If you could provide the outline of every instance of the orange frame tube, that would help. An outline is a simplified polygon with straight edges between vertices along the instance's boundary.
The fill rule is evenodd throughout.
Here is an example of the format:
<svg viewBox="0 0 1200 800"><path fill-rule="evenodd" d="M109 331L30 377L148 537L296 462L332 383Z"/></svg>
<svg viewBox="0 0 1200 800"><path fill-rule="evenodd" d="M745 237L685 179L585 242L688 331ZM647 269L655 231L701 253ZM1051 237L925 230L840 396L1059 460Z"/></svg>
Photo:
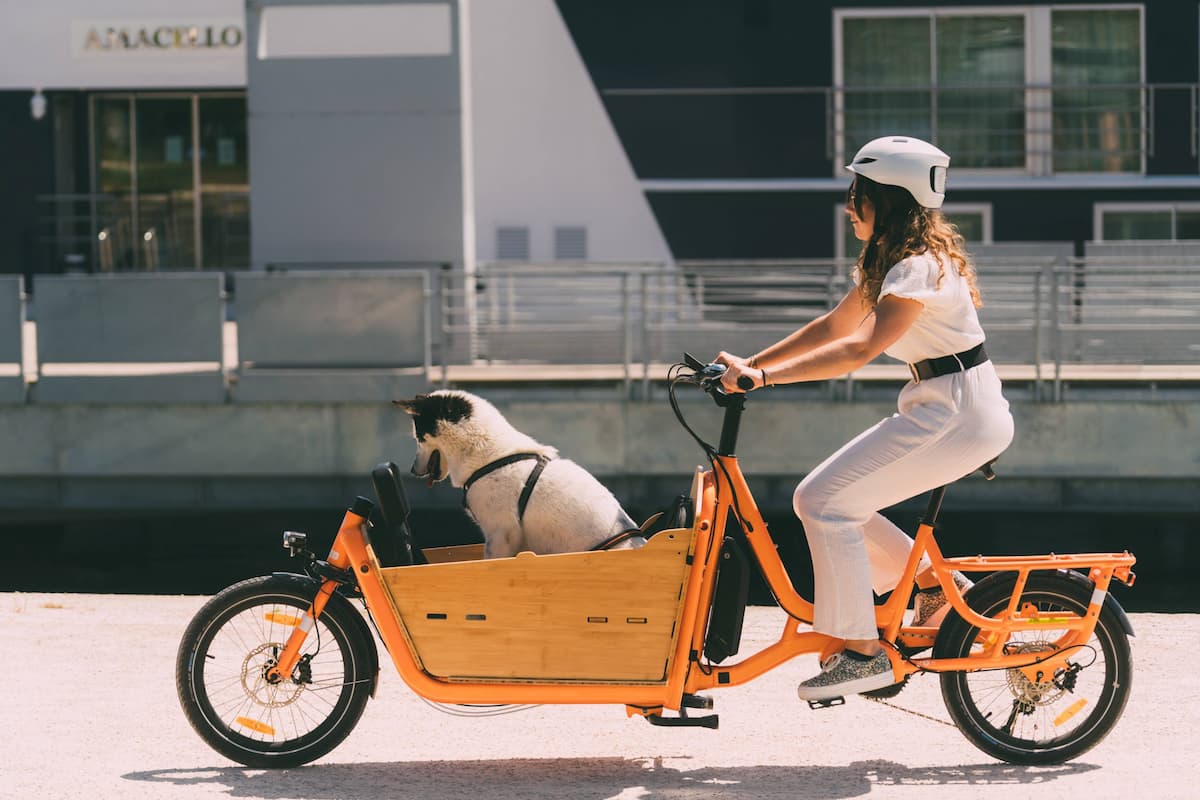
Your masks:
<svg viewBox="0 0 1200 800"><path fill-rule="evenodd" d="M705 472L696 510L691 570L686 581L676 644L665 682L649 684L597 684L443 680L424 673L368 543L363 516L347 511L327 560L333 567L352 571L400 677L419 695L433 701L459 704L602 703L625 704L630 713L658 713L662 708L679 709L683 693L743 684L796 657L808 653L826 655L841 648L841 639L798 628L813 619L813 605L796 592L734 455L714 457L714 469ZM986 651L955 659L901 659L894 642L932 644L935 628L903 628L902 623L920 558L926 552L952 607L969 623L984 632L1004 634L1037 627L1069 631L1058 643L1060 648L1089 640L1113 577L1132 584L1134 557L1128 553L1001 557L945 558L936 544L931 526L922 523L898 587L887 602L876 607L876 618L897 678L925 669L935 671L1030 667L1029 654L1003 655L1004 635L994 636L995 642ZM699 668L716 576L715 562L730 513L738 518L753 554L773 594L789 617L778 640L738 663ZM1087 614L1076 619L1041 622L1021 617L1017 601L1031 571L1086 567L1096 586ZM950 577L953 570L969 572L1012 570L1019 574L1013 600L1003 617L985 618L970 609ZM306 633L297 626L280 658L279 674L290 675ZM309 613L316 618L337 583L327 580Z"/></svg>

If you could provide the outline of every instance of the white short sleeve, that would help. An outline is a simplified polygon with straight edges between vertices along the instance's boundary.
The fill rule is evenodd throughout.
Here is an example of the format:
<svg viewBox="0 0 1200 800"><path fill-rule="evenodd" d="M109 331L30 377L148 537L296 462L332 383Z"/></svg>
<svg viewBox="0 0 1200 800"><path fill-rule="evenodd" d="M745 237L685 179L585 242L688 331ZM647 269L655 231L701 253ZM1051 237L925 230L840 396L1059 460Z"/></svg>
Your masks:
<svg viewBox="0 0 1200 800"><path fill-rule="evenodd" d="M878 297L879 301L889 294L926 303L940 294L938 285L940 271L937 259L925 254L908 257L897 263L889 270L884 279Z"/></svg>
<svg viewBox="0 0 1200 800"><path fill-rule="evenodd" d="M895 295L922 303L923 309L906 332L885 351L888 355L910 363L960 352L984 341L984 333L979 324L968 281L951 266L943 270L939 269L939 260L931 254L923 253L905 259L895 264L884 277L879 296Z"/></svg>

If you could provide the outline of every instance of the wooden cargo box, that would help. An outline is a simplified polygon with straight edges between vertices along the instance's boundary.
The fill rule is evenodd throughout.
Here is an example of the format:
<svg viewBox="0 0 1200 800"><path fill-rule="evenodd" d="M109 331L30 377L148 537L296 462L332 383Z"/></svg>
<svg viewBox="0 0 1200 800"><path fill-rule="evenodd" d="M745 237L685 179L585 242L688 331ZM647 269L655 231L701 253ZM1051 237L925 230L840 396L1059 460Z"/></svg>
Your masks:
<svg viewBox="0 0 1200 800"><path fill-rule="evenodd" d="M642 549L543 555L523 553L513 558L386 568L381 571L419 661L430 675L451 680L520 680L580 683L664 682L675 646L683 592L691 566L687 563L694 536L690 529L673 529L656 534Z"/></svg>

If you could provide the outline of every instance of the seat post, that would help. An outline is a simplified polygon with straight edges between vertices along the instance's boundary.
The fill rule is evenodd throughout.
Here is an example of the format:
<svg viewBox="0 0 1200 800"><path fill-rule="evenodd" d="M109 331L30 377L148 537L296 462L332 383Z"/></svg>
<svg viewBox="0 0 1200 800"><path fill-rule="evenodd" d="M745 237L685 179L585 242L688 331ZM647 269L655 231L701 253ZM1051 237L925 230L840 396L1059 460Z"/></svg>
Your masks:
<svg viewBox="0 0 1200 800"><path fill-rule="evenodd" d="M925 515L922 520L922 524L927 524L931 527L935 527L938 514L939 514L944 495L947 487L944 485L933 490L931 493Z"/></svg>

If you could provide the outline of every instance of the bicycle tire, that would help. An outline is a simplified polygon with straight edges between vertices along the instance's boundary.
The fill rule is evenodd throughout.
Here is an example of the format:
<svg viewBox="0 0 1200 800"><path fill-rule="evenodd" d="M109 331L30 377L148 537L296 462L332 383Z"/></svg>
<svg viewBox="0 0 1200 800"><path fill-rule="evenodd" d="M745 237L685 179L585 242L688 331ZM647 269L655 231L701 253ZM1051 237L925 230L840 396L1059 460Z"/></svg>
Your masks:
<svg viewBox="0 0 1200 800"><path fill-rule="evenodd" d="M1126 631L1116 611L1106 603L1088 645L1067 656L1068 665L1079 665L1070 681L1063 670L1041 682L1032 681L1018 669L946 672L939 675L943 699L955 726L980 750L1005 762L1024 765L1050 765L1068 762L1096 745L1108 734L1122 713L1130 692L1132 660ZM1021 607L1031 602L1042 612L1085 613L1092 597L1093 582L1078 573L1064 571L1031 573L1021 596ZM1016 573L996 573L973 587L966 598L971 608L986 617L1002 614L1008 605L1015 587ZM940 629L933 651L936 658L965 657L975 644L980 629L969 624L952 609ZM1017 652L1048 653L1053 630L1016 632L1005 646ZM997 712L1009 715L1002 726L993 725L992 715Z"/></svg>
<svg viewBox="0 0 1200 800"><path fill-rule="evenodd" d="M346 599L334 593L304 643L303 654L311 654L306 675L299 668L290 678L271 686L262 678L265 665L276 654L311 603L319 585L303 576L278 574L250 579L230 586L210 599L197 613L184 632L177 655L176 678L178 696L187 719L204 741L225 757L252 768L286 768L302 765L323 756L343 741L359 720L374 687L373 641L364 641L361 617Z"/></svg>

